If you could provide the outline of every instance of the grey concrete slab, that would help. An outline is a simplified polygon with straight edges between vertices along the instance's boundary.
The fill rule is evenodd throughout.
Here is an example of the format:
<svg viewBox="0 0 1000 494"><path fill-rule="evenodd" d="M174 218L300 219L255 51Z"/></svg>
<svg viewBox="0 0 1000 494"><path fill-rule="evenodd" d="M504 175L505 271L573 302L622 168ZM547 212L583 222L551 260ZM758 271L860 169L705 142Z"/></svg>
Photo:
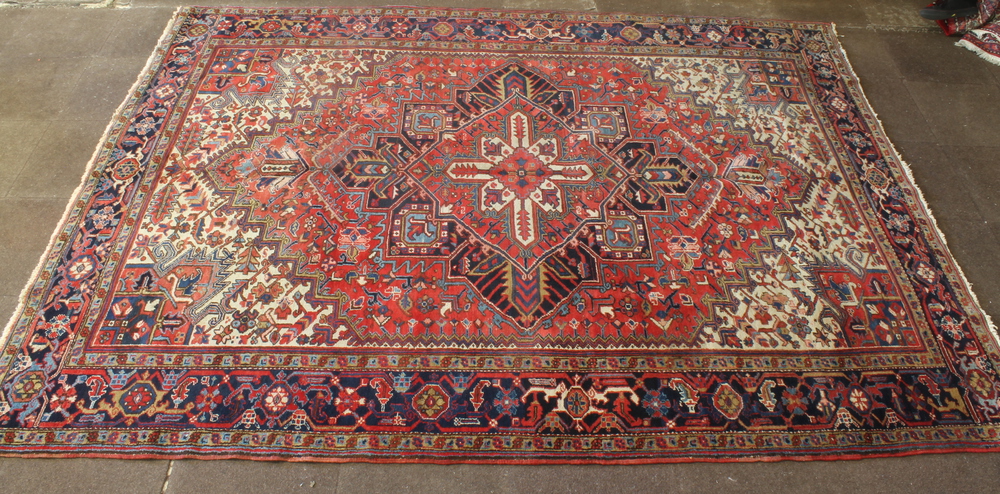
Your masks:
<svg viewBox="0 0 1000 494"><path fill-rule="evenodd" d="M874 75L864 76L859 75L863 90L870 104L877 115L892 142L897 143L913 141L925 142L934 139L934 133L928 119L909 92L903 80L889 77L881 77L877 71Z"/></svg>
<svg viewBox="0 0 1000 494"><path fill-rule="evenodd" d="M18 295L0 295L0 331L5 328L13 313L17 306L18 300Z"/></svg>
<svg viewBox="0 0 1000 494"><path fill-rule="evenodd" d="M0 50L1 52L11 39L10 33L16 28L23 23L28 13L28 9L12 8L2 8L0 11L0 33L5 33L0 35Z"/></svg>
<svg viewBox="0 0 1000 494"><path fill-rule="evenodd" d="M360 463L342 465L337 492L343 494L381 492L404 493L479 492L511 492L510 488L523 485L518 478L513 478L507 473L511 467L499 465L452 465L448 466L436 465L404 464L384 465ZM551 468L543 466L539 469Z"/></svg>
<svg viewBox="0 0 1000 494"><path fill-rule="evenodd" d="M993 79L996 84L1000 84L1000 66L989 64L988 70L993 77ZM961 48L964 49L966 48Z"/></svg>
<svg viewBox="0 0 1000 494"><path fill-rule="evenodd" d="M0 215L4 220L0 225L0 251L13 247L23 250L37 251L40 255L42 249L46 246L52 231L44 232L36 221L42 221L48 224L54 224L61 218L68 200L62 198L48 199L9 197L0 199Z"/></svg>
<svg viewBox="0 0 1000 494"><path fill-rule="evenodd" d="M25 287L34 268L39 262L42 252L36 245L34 249L27 249L8 247L0 251L0 264L3 268L0 274L0 295L11 296L18 296ZM0 317L5 324L10 314Z"/></svg>
<svg viewBox="0 0 1000 494"><path fill-rule="evenodd" d="M94 55L108 37L121 15L121 11L114 9L70 9L39 8L27 10L11 30L4 46L4 53L10 56L31 57L77 57Z"/></svg>
<svg viewBox="0 0 1000 494"><path fill-rule="evenodd" d="M968 189L968 193L972 196L985 219L1000 220L1000 169L997 158L1000 154L1000 147L976 146L951 146L945 145L940 147L944 158L941 170L943 175L947 175L952 169L957 169L974 178L972 186Z"/></svg>
<svg viewBox="0 0 1000 494"><path fill-rule="evenodd" d="M991 75L991 66L968 50L954 45L955 39L944 36L930 36L926 33L898 32L881 32L880 36L884 42L891 60L903 77L909 81L960 84L981 84L995 81Z"/></svg>
<svg viewBox="0 0 1000 494"><path fill-rule="evenodd" d="M64 212L67 199L29 199L8 197L0 199L0 268L0 295L19 295L47 245L55 226ZM5 322L8 315L0 317ZM44 229L37 225L48 225Z"/></svg>
<svg viewBox="0 0 1000 494"><path fill-rule="evenodd" d="M287 462L225 461L175 460L171 469L165 493L170 494L239 492L243 494L301 492L324 493L337 492L338 478L341 465L336 464Z"/></svg>
<svg viewBox="0 0 1000 494"><path fill-rule="evenodd" d="M938 220L938 226L948 243L949 250L959 262L963 269L970 278L980 276L972 273L979 270L993 278L996 274L993 270L995 266L995 258L990 252L996 244L997 239L993 235L989 227L989 220L960 220L956 219L946 220Z"/></svg>
<svg viewBox="0 0 1000 494"><path fill-rule="evenodd" d="M947 240L949 249L968 280L984 309L996 322L1000 316L1000 279L997 268L997 246L1000 241L1000 223L995 219L980 221L939 221L939 225Z"/></svg>
<svg viewBox="0 0 1000 494"><path fill-rule="evenodd" d="M565 10L585 12L586 11L596 11L597 8L595 0L504 0L502 7L509 9L532 10Z"/></svg>
<svg viewBox="0 0 1000 494"><path fill-rule="evenodd" d="M767 0L749 0L737 2L725 1L715 1L683 0L687 10L686 15L701 16L728 16L750 18L781 18L779 6L779 2L774 2ZM654 0L646 0L642 2L636 2L637 6L643 3L652 6L661 3ZM632 11L631 6L624 2L619 11Z"/></svg>
<svg viewBox="0 0 1000 494"><path fill-rule="evenodd" d="M924 197L928 202L934 205L933 212L938 221L951 220L983 221L984 217L973 194L968 193L979 185L969 177L966 169L950 165L948 157L938 145L925 142L908 142L901 154L909 166ZM945 175L948 180L941 180Z"/></svg>
<svg viewBox="0 0 1000 494"><path fill-rule="evenodd" d="M159 494L167 469L168 461L87 459L64 460L60 459L33 459L1 458L0 463L0 483L4 492L15 493L78 494Z"/></svg>
<svg viewBox="0 0 1000 494"><path fill-rule="evenodd" d="M64 114L67 120L93 120L110 121L114 112L126 97L136 78L145 65L148 57L92 57L71 92Z"/></svg>
<svg viewBox="0 0 1000 494"><path fill-rule="evenodd" d="M953 84L905 81L904 85L923 114L934 117L929 122L937 141L943 144L965 146L973 145L988 146L1000 146L1000 132L996 132L1000 125L1000 87L992 84Z"/></svg>
<svg viewBox="0 0 1000 494"><path fill-rule="evenodd" d="M313 0L258 0L251 2L243 2L241 6L254 7L316 7L317 5L325 7L353 7L402 5L439 7L443 6L459 8L490 8L494 9L503 8L503 0L454 0L444 3L425 0L404 2L389 0L334 0L323 2L317 2ZM181 0L133 0L132 7L172 7L188 5L193 5L191 1ZM235 2L224 0L203 0L193 4L205 6L231 6Z"/></svg>
<svg viewBox="0 0 1000 494"><path fill-rule="evenodd" d="M597 10L601 12L626 12L643 14L652 13L664 15L698 15L698 10L690 3L686 0L682 0L667 2L663 2L655 0L596 0ZM699 15L708 15L704 12Z"/></svg>
<svg viewBox="0 0 1000 494"><path fill-rule="evenodd" d="M996 455L925 455L918 457L826 462L782 462L768 465L762 469L753 464L699 465L707 478L717 480L713 487L692 489L687 492L712 492L779 493L794 492L804 488L803 482L808 482L810 491L821 493L856 493L867 492L912 494L923 493L971 493L993 491L989 486L997 485L991 473L981 470L1000 464L1000 456ZM722 487L722 474L726 481L733 478L732 487ZM689 475L697 475L697 469Z"/></svg>
<svg viewBox="0 0 1000 494"><path fill-rule="evenodd" d="M0 56L0 65L3 69L4 76L0 78L0 120L52 119L60 116L68 103L70 94L80 76L89 62L87 58L39 58L15 56L7 56L7 49ZM30 91L24 90L31 87Z"/></svg>
<svg viewBox="0 0 1000 494"><path fill-rule="evenodd" d="M863 5L870 2L863 0L849 0L833 2L826 0L797 0L785 2L772 2L777 8L777 18L795 20L833 22L839 25L852 26L859 26L869 24Z"/></svg>
<svg viewBox="0 0 1000 494"><path fill-rule="evenodd" d="M47 140L46 146L40 146L32 153L16 178L9 185L8 195L16 197L39 197L62 198L67 202L71 194L79 185L86 166L108 122L101 120L60 120L52 123L43 138Z"/></svg>
<svg viewBox="0 0 1000 494"><path fill-rule="evenodd" d="M758 494L795 492L806 490L811 493L875 492L883 493L984 492L982 488L995 484L989 468L1000 464L1000 455L927 455L919 457L826 462L712 463L620 466L588 465L584 466L562 465L387 465L343 464L337 492L342 494L379 492L420 493L463 492L515 493L587 493L610 492L649 493L697 493Z"/></svg>
<svg viewBox="0 0 1000 494"><path fill-rule="evenodd" d="M160 8L133 8L122 10L120 19L115 26L96 55L100 57L131 57L148 58L175 10L172 6Z"/></svg>
<svg viewBox="0 0 1000 494"><path fill-rule="evenodd" d="M894 142L897 151L903 160L915 174L918 173L925 176L939 179L946 174L950 179L953 168L947 155L940 145L932 141L907 141ZM918 179L918 186L923 185Z"/></svg>
<svg viewBox="0 0 1000 494"><path fill-rule="evenodd" d="M861 28L869 25L863 1L841 2L827 2L820 0L803 0L779 2L766 0L728 1L682 0L665 2L658 0L597 0L598 10L604 12L621 12L654 13L666 15L709 16L732 16L748 18L768 18L809 21L836 22L839 28Z"/></svg>
<svg viewBox="0 0 1000 494"><path fill-rule="evenodd" d="M839 40L843 48L849 55L849 62L856 73L862 81L876 77L887 80L891 80L902 77L894 65L885 61L889 59L888 51L882 38L876 31L862 27L852 28L838 25Z"/></svg>
<svg viewBox="0 0 1000 494"><path fill-rule="evenodd" d="M0 184L9 184L20 172L30 154L34 150L50 123L46 121L0 121ZM0 198L6 196L7 187L0 186Z"/></svg>
<svg viewBox="0 0 1000 494"><path fill-rule="evenodd" d="M931 21L925 20L918 15L919 10L929 2L922 0L882 0L861 2L861 7L865 13L870 26L876 26L882 29L918 29L930 31L936 30L937 26Z"/></svg>

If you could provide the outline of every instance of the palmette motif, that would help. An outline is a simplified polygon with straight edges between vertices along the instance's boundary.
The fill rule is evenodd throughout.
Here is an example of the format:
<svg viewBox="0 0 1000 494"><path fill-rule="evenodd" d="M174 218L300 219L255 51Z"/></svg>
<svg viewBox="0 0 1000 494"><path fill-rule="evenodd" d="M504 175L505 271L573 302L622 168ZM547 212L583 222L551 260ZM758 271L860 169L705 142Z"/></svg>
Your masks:
<svg viewBox="0 0 1000 494"><path fill-rule="evenodd" d="M302 455L322 460L545 461L668 461L691 458L820 457L993 448L997 443L998 395L996 342L873 117L826 24L598 15L438 11L432 9L270 10L192 8L181 12L143 82L115 122L82 193L19 313L3 355L0 453L271 457Z"/></svg>

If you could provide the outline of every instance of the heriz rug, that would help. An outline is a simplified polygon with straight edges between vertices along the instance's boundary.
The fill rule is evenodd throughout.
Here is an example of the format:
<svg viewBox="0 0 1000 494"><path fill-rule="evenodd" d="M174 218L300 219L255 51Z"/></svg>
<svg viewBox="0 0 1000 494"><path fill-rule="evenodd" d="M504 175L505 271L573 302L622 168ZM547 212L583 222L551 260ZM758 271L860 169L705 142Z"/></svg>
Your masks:
<svg viewBox="0 0 1000 494"><path fill-rule="evenodd" d="M846 458L996 449L1000 416L997 345L986 320L867 103L829 24L621 15L441 10L426 8L278 10L190 8L181 9L109 130L8 331L2 357L0 455L530 463Z"/></svg>

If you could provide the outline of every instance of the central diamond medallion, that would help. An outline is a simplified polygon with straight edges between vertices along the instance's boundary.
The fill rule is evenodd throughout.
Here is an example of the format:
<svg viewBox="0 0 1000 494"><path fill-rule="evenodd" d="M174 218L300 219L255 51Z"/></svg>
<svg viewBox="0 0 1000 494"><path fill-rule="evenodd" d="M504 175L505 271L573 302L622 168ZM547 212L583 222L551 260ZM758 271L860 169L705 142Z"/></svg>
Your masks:
<svg viewBox="0 0 1000 494"><path fill-rule="evenodd" d="M575 130L550 112L517 94L452 132L444 132L438 142L410 169L410 173L436 200L439 215L455 219L486 243L507 256L522 270L527 271L572 238L587 221L601 220L604 204L627 176L616 161L594 144L592 131Z"/></svg>
<svg viewBox="0 0 1000 494"><path fill-rule="evenodd" d="M481 211L509 212L513 239L526 248L538 241L538 227L535 209L560 215L565 212L564 189L560 185L585 184L595 175L593 170L587 162L556 162L562 156L561 141L554 135L535 138L531 116L520 110L507 115L507 135L479 136L477 146L479 155L478 160L468 161L455 160L446 168L446 175L456 183L466 182L479 184L479 207ZM597 211L587 210L585 214L596 216Z"/></svg>

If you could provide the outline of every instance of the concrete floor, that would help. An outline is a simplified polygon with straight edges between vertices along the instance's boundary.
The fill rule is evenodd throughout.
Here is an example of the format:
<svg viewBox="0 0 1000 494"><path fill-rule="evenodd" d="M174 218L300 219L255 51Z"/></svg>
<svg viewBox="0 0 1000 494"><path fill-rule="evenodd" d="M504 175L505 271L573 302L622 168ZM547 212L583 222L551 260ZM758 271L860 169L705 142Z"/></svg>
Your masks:
<svg viewBox="0 0 1000 494"><path fill-rule="evenodd" d="M1000 321L1000 241L1000 136L1000 70L958 47L915 13L927 0L830 1L816 0L453 0L450 5L466 7L557 9L775 18L837 22L842 41L873 107L879 113L888 134L911 167L939 223L986 310ZM1000 454L952 454L855 461L629 466L462 466L274 463L239 461L153 461L0 459L0 492L90 493L273 492L295 491L328 492L792 492L1000 492ZM106 124L144 64L175 7L190 0L131 0L129 8L86 9L67 7L0 7L0 267L0 324L5 322L59 219ZM254 6L313 6L321 2L305 0L271 1L251 1ZM365 3L423 4L421 0L371 1ZM225 0L209 0L200 4L233 4Z"/></svg>

